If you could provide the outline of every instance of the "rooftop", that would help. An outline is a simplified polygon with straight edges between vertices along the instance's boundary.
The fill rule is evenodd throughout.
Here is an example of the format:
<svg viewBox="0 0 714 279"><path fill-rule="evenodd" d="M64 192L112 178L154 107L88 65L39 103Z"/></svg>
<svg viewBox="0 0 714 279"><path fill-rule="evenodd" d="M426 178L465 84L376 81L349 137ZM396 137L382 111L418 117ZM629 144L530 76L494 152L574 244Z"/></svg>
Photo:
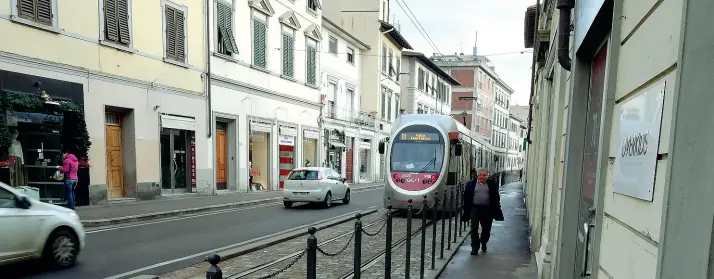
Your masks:
<svg viewBox="0 0 714 279"><path fill-rule="evenodd" d="M460 86L462 84L455 79L446 72L423 54L423 53L411 51L402 51L402 56L413 57L418 60L422 64L447 81L452 85Z"/></svg>
<svg viewBox="0 0 714 279"><path fill-rule="evenodd" d="M384 21L380 20L381 25L380 30L382 32L386 32L384 35L388 37L389 39L397 45L404 49L413 49L413 48L395 27L389 23Z"/></svg>

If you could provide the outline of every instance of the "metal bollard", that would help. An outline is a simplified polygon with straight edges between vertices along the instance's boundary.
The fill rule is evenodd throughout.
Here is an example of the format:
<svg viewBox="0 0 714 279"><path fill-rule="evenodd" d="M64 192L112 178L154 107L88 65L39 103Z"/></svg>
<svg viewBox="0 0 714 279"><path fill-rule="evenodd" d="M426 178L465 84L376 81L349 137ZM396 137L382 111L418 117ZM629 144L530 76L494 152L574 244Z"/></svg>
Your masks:
<svg viewBox="0 0 714 279"><path fill-rule="evenodd" d="M317 239L314 234L316 233L317 229L311 226L308 230L309 235L307 239L307 279L316 279L316 268L317 262L316 258L317 252Z"/></svg>
<svg viewBox="0 0 714 279"><path fill-rule="evenodd" d="M422 279L424 278L425 260L425 253L426 231L426 218L428 206L427 194L422 197L424 198L421 212L422 216L421 215L422 219L421 228L422 226L421 235L421 241L420 264L420 273L419 278Z"/></svg>
<svg viewBox="0 0 714 279"><path fill-rule="evenodd" d="M456 244L457 235L458 219L458 215L456 211L457 206L458 208L457 200L457 196L456 189L452 188L452 198L454 202L451 207L452 209L452 218L455 221L454 226L452 229L453 231L453 239L449 239L454 241L452 242Z"/></svg>
<svg viewBox="0 0 714 279"><path fill-rule="evenodd" d="M431 270L435 270L436 252L436 228L438 223L437 220L438 205L439 205L438 199L437 194L438 196L438 192L434 192L434 202L432 206L431 212L432 216L432 230L431 263Z"/></svg>
<svg viewBox="0 0 714 279"><path fill-rule="evenodd" d="M392 206L388 198L388 204L387 208L388 210L387 215L386 234L385 257L385 270L384 279L391 279L391 266L392 260L391 262L392 250Z"/></svg>
<svg viewBox="0 0 714 279"><path fill-rule="evenodd" d="M405 270L405 278L408 279L410 278L410 268L411 245L412 223L412 210L413 208L412 203L412 199L408 199L407 220L407 224L406 247Z"/></svg>
<svg viewBox="0 0 714 279"><path fill-rule="evenodd" d="M461 200L460 189L461 185L459 184L456 189L456 193L455 218L454 239L456 240L457 237L460 232L461 224L460 219L461 221L461 211L460 213Z"/></svg>
<svg viewBox="0 0 714 279"><path fill-rule="evenodd" d="M449 206L447 207L448 217L448 234L446 239L447 245L447 249L445 250L451 250L451 246L452 226L452 218L454 201L453 198L453 188L451 188L448 193L449 197L448 196L449 202Z"/></svg>
<svg viewBox="0 0 714 279"><path fill-rule="evenodd" d="M354 236L354 272L353 279L361 279L361 262L362 228L362 222L361 220L362 214L357 212L356 216Z"/></svg>
<svg viewBox="0 0 714 279"><path fill-rule="evenodd" d="M444 258L443 253L444 255L444 241L446 222L446 207L448 203L448 199L447 192L446 188L444 188L443 202L442 205L441 210L442 208L441 214L442 214L441 218L442 224L441 228L440 249L440 259Z"/></svg>
<svg viewBox="0 0 714 279"><path fill-rule="evenodd" d="M215 254L210 254L212 255L207 256L206 261L208 261L211 265L208 270L206 274L206 279L223 279L222 275L222 271L217 265L220 261L221 259L219 255Z"/></svg>

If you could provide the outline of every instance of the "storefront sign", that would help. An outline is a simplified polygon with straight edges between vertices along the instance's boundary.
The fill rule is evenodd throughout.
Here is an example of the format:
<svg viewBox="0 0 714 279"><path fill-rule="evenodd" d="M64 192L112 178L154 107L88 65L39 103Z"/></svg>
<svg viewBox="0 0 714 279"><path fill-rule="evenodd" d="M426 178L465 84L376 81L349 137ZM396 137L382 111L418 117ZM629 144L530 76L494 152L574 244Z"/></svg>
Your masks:
<svg viewBox="0 0 714 279"><path fill-rule="evenodd" d="M295 146L294 145L294 138L289 136L280 136L279 139L279 145Z"/></svg>
<svg viewBox="0 0 714 279"><path fill-rule="evenodd" d="M191 176L191 186L194 193L196 192L197 185L196 180L196 163L195 140L195 136L191 136L190 145L190 156Z"/></svg>
<svg viewBox="0 0 714 279"><path fill-rule="evenodd" d="M614 192L640 199L652 201L654 188L662 114L666 86L666 82L661 82L648 88L645 92L623 104L621 108L619 138L619 144L613 171L613 184Z"/></svg>
<svg viewBox="0 0 714 279"><path fill-rule="evenodd" d="M597 14L602 7L605 0L576 0L576 6L574 10L575 19L574 24L574 45L576 50L578 49L588 31L592 25Z"/></svg>

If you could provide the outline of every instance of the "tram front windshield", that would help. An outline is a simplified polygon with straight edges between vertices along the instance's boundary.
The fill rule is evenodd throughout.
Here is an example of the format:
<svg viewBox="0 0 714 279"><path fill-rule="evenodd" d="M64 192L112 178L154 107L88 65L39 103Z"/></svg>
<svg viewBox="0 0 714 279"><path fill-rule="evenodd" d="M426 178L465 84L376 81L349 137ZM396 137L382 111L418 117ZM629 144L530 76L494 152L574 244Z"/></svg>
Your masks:
<svg viewBox="0 0 714 279"><path fill-rule="evenodd" d="M405 128L394 136L390 159L390 168L392 172L429 173L439 173L443 165L445 142L443 137L438 130L430 126L422 125L413 125Z"/></svg>

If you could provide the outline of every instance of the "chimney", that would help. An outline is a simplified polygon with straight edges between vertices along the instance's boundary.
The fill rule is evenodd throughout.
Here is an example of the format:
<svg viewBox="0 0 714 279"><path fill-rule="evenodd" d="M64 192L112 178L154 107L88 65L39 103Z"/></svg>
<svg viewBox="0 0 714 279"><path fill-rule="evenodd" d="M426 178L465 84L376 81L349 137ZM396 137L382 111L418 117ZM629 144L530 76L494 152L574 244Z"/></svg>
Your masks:
<svg viewBox="0 0 714 279"><path fill-rule="evenodd" d="M475 44L474 42L473 52L473 56L477 56L477 45L478 31L476 31Z"/></svg>

